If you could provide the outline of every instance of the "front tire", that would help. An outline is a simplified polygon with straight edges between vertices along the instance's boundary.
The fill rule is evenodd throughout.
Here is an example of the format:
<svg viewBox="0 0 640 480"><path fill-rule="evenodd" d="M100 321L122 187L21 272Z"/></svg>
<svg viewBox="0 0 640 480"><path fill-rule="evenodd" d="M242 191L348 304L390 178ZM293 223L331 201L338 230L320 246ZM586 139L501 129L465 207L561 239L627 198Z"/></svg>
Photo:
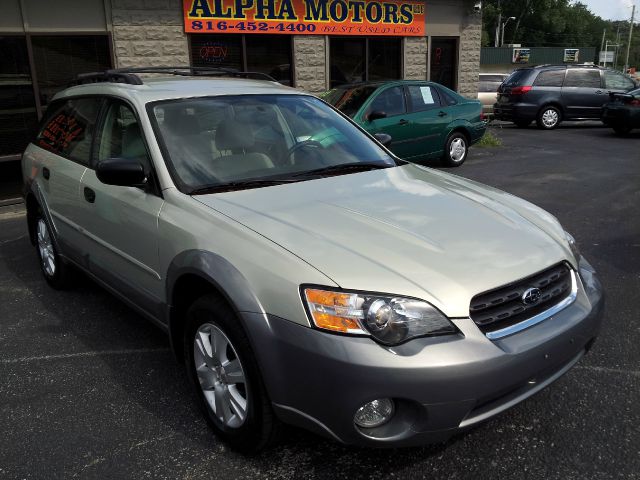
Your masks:
<svg viewBox="0 0 640 480"><path fill-rule="evenodd" d="M547 106L542 108L538 115L537 120L537 126L542 129L550 130L555 128L561 123L562 119L562 115L559 109L553 106Z"/></svg>
<svg viewBox="0 0 640 480"><path fill-rule="evenodd" d="M457 167L463 164L467 157L468 151L468 141L465 135L460 132L453 132L448 138L445 145L445 148L442 160L444 165L450 167Z"/></svg>
<svg viewBox="0 0 640 480"><path fill-rule="evenodd" d="M71 277L70 266L64 262L56 248L54 243L52 234L41 209L39 209L35 219L36 245L36 249L42 274L49 285L54 288L59 290L66 289L71 285Z"/></svg>
<svg viewBox="0 0 640 480"><path fill-rule="evenodd" d="M187 370L200 407L203 411L207 422L217 435L235 449L249 453L254 453L266 447L274 438L278 425L260 375L258 367L247 337L239 323L237 316L221 297L213 295L205 295L196 301L187 312L187 327L184 341L187 354Z"/></svg>

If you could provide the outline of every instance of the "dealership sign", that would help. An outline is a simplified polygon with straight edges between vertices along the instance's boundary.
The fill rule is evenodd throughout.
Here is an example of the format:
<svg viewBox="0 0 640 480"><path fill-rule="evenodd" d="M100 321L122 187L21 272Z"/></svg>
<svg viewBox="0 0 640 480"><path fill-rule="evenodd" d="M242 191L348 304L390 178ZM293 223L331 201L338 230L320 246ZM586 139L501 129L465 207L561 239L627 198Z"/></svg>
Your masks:
<svg viewBox="0 0 640 480"><path fill-rule="evenodd" d="M335 35L425 36L425 1L415 0L183 0L185 33L302 34Z"/></svg>

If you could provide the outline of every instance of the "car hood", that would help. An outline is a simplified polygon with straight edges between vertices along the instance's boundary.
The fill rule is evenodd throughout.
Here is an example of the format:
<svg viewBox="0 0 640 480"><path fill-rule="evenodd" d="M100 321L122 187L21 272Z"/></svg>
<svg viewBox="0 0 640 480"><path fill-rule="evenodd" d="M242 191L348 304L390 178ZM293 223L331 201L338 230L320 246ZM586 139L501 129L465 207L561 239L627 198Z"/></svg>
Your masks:
<svg viewBox="0 0 640 480"><path fill-rule="evenodd" d="M534 205L503 192L456 176L409 164L404 166L263 188L198 196L199 201L255 231L299 257L323 273L342 288L410 296L429 301L450 317L468 317L470 299L477 294L517 280L571 257L562 229L555 218Z"/></svg>

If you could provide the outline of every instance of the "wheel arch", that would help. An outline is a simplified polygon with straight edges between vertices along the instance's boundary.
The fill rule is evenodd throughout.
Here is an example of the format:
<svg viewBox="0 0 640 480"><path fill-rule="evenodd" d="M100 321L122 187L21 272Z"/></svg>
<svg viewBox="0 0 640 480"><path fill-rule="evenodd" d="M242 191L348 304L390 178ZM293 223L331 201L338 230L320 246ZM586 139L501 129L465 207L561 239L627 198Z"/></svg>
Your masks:
<svg viewBox="0 0 640 480"><path fill-rule="evenodd" d="M244 323L240 312L253 312L264 313L263 307L252 291L248 281L229 261L218 255L211 252L200 250L191 250L180 253L171 263L167 276L166 292L167 310L167 321L172 348L178 361L182 362L184 358L183 338L184 334L186 311L193 302L205 294L213 294L224 300L235 313L241 326L251 341L251 337Z"/></svg>
<svg viewBox="0 0 640 480"><path fill-rule="evenodd" d="M541 112L546 108L551 106L556 108L560 113L561 117L561 119L564 118L565 114L562 104L557 100L549 100L547 101L542 103L536 114L536 119L540 116Z"/></svg>

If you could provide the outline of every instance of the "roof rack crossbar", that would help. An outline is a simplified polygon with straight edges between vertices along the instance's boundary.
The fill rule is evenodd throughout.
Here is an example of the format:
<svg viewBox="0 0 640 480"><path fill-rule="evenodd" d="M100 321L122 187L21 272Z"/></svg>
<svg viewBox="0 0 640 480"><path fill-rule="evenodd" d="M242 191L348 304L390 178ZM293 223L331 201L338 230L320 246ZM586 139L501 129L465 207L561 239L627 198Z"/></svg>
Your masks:
<svg viewBox="0 0 640 480"><path fill-rule="evenodd" d="M94 83L108 82L123 83L133 85L143 85L143 81L136 75L132 73L120 72L110 70L103 72L97 72L78 74L76 78L75 84L78 85Z"/></svg>
<svg viewBox="0 0 640 480"><path fill-rule="evenodd" d="M245 72L234 69L221 67L207 67L185 66L172 67L168 66L166 67L139 67L125 68L109 70L108 72L123 74L135 74L144 73L151 74L155 73L160 74L166 74L184 76L225 76L242 78L259 79L271 81L277 81L272 77L266 73L258 72Z"/></svg>
<svg viewBox="0 0 640 480"><path fill-rule="evenodd" d="M79 74L73 84L77 85L106 82L121 83L132 85L143 85L144 83L138 74L164 74L182 76L200 76L223 77L232 77L271 81L276 82L274 78L267 74L260 72L245 72L229 68L219 67L206 67L180 66L178 67L138 67L114 69L107 70L103 72L96 72Z"/></svg>

